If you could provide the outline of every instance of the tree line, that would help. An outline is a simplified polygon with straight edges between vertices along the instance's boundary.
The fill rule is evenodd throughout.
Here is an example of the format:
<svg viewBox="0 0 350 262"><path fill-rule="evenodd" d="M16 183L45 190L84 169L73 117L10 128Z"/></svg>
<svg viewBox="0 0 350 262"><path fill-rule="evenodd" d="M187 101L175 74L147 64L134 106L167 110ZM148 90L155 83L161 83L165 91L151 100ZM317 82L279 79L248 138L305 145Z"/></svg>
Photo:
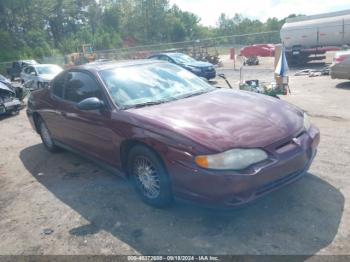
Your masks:
<svg viewBox="0 0 350 262"><path fill-rule="evenodd" d="M96 50L114 49L127 46L192 40L229 35L268 31L280 29L285 19L270 18L264 23L258 20L252 20L236 13L232 18L222 14L218 19L217 26L209 27L201 25L199 17L191 12L184 11L175 5L170 5L169 0L0 0L0 61L7 61L22 58L40 58L46 56L56 56L74 52L79 45L85 43L91 43ZM271 39L277 43L280 39Z"/></svg>

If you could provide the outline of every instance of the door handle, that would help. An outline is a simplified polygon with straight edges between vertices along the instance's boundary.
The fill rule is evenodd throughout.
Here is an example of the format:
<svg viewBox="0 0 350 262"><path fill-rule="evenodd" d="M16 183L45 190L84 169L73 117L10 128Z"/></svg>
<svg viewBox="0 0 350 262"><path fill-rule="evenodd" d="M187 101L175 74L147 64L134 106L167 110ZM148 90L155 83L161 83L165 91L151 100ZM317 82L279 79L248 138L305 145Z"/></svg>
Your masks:
<svg viewBox="0 0 350 262"><path fill-rule="evenodd" d="M61 112L63 111L60 112L63 117L67 117L67 113L65 112Z"/></svg>

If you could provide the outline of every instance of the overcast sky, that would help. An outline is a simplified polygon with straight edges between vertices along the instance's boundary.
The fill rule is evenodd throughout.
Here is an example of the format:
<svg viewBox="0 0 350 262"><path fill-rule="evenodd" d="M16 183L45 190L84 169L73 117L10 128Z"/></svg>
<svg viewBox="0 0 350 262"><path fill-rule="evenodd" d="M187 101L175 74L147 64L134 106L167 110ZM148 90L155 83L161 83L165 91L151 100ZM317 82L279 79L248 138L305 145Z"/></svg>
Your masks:
<svg viewBox="0 0 350 262"><path fill-rule="evenodd" d="M209 26L215 26L218 18L221 13L225 13L231 18L235 13L239 13L250 18L258 19L264 22L267 18L272 17L283 18L293 13L309 15L342 10L346 9L350 9L350 0L170 0L170 4L176 4L183 10L192 12L198 15L201 19L201 24Z"/></svg>

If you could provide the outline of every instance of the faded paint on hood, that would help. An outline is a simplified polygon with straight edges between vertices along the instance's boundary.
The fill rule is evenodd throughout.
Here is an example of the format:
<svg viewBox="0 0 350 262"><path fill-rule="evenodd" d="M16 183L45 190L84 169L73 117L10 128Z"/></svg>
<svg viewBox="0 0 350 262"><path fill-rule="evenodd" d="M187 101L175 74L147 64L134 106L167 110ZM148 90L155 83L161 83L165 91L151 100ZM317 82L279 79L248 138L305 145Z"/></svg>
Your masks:
<svg viewBox="0 0 350 262"><path fill-rule="evenodd" d="M214 151L220 152L229 149L237 147L263 147L295 134L303 128L303 113L294 106L275 98L249 92L220 89L204 94L175 101L162 104L135 109L127 110L140 121L143 125L152 126L157 133L163 133L162 128L173 131L190 139Z"/></svg>

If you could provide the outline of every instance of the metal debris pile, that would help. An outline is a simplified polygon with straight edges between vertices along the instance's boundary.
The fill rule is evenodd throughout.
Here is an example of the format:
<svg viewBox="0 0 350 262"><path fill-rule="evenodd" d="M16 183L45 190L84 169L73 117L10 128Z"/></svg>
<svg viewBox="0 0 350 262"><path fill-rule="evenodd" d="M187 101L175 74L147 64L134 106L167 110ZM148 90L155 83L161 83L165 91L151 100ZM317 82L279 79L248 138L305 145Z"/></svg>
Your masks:
<svg viewBox="0 0 350 262"><path fill-rule="evenodd" d="M306 75L310 77L322 76L323 75L328 75L330 74L330 70L328 66L325 67L321 69L305 69L297 71L294 75L297 76L301 76Z"/></svg>

